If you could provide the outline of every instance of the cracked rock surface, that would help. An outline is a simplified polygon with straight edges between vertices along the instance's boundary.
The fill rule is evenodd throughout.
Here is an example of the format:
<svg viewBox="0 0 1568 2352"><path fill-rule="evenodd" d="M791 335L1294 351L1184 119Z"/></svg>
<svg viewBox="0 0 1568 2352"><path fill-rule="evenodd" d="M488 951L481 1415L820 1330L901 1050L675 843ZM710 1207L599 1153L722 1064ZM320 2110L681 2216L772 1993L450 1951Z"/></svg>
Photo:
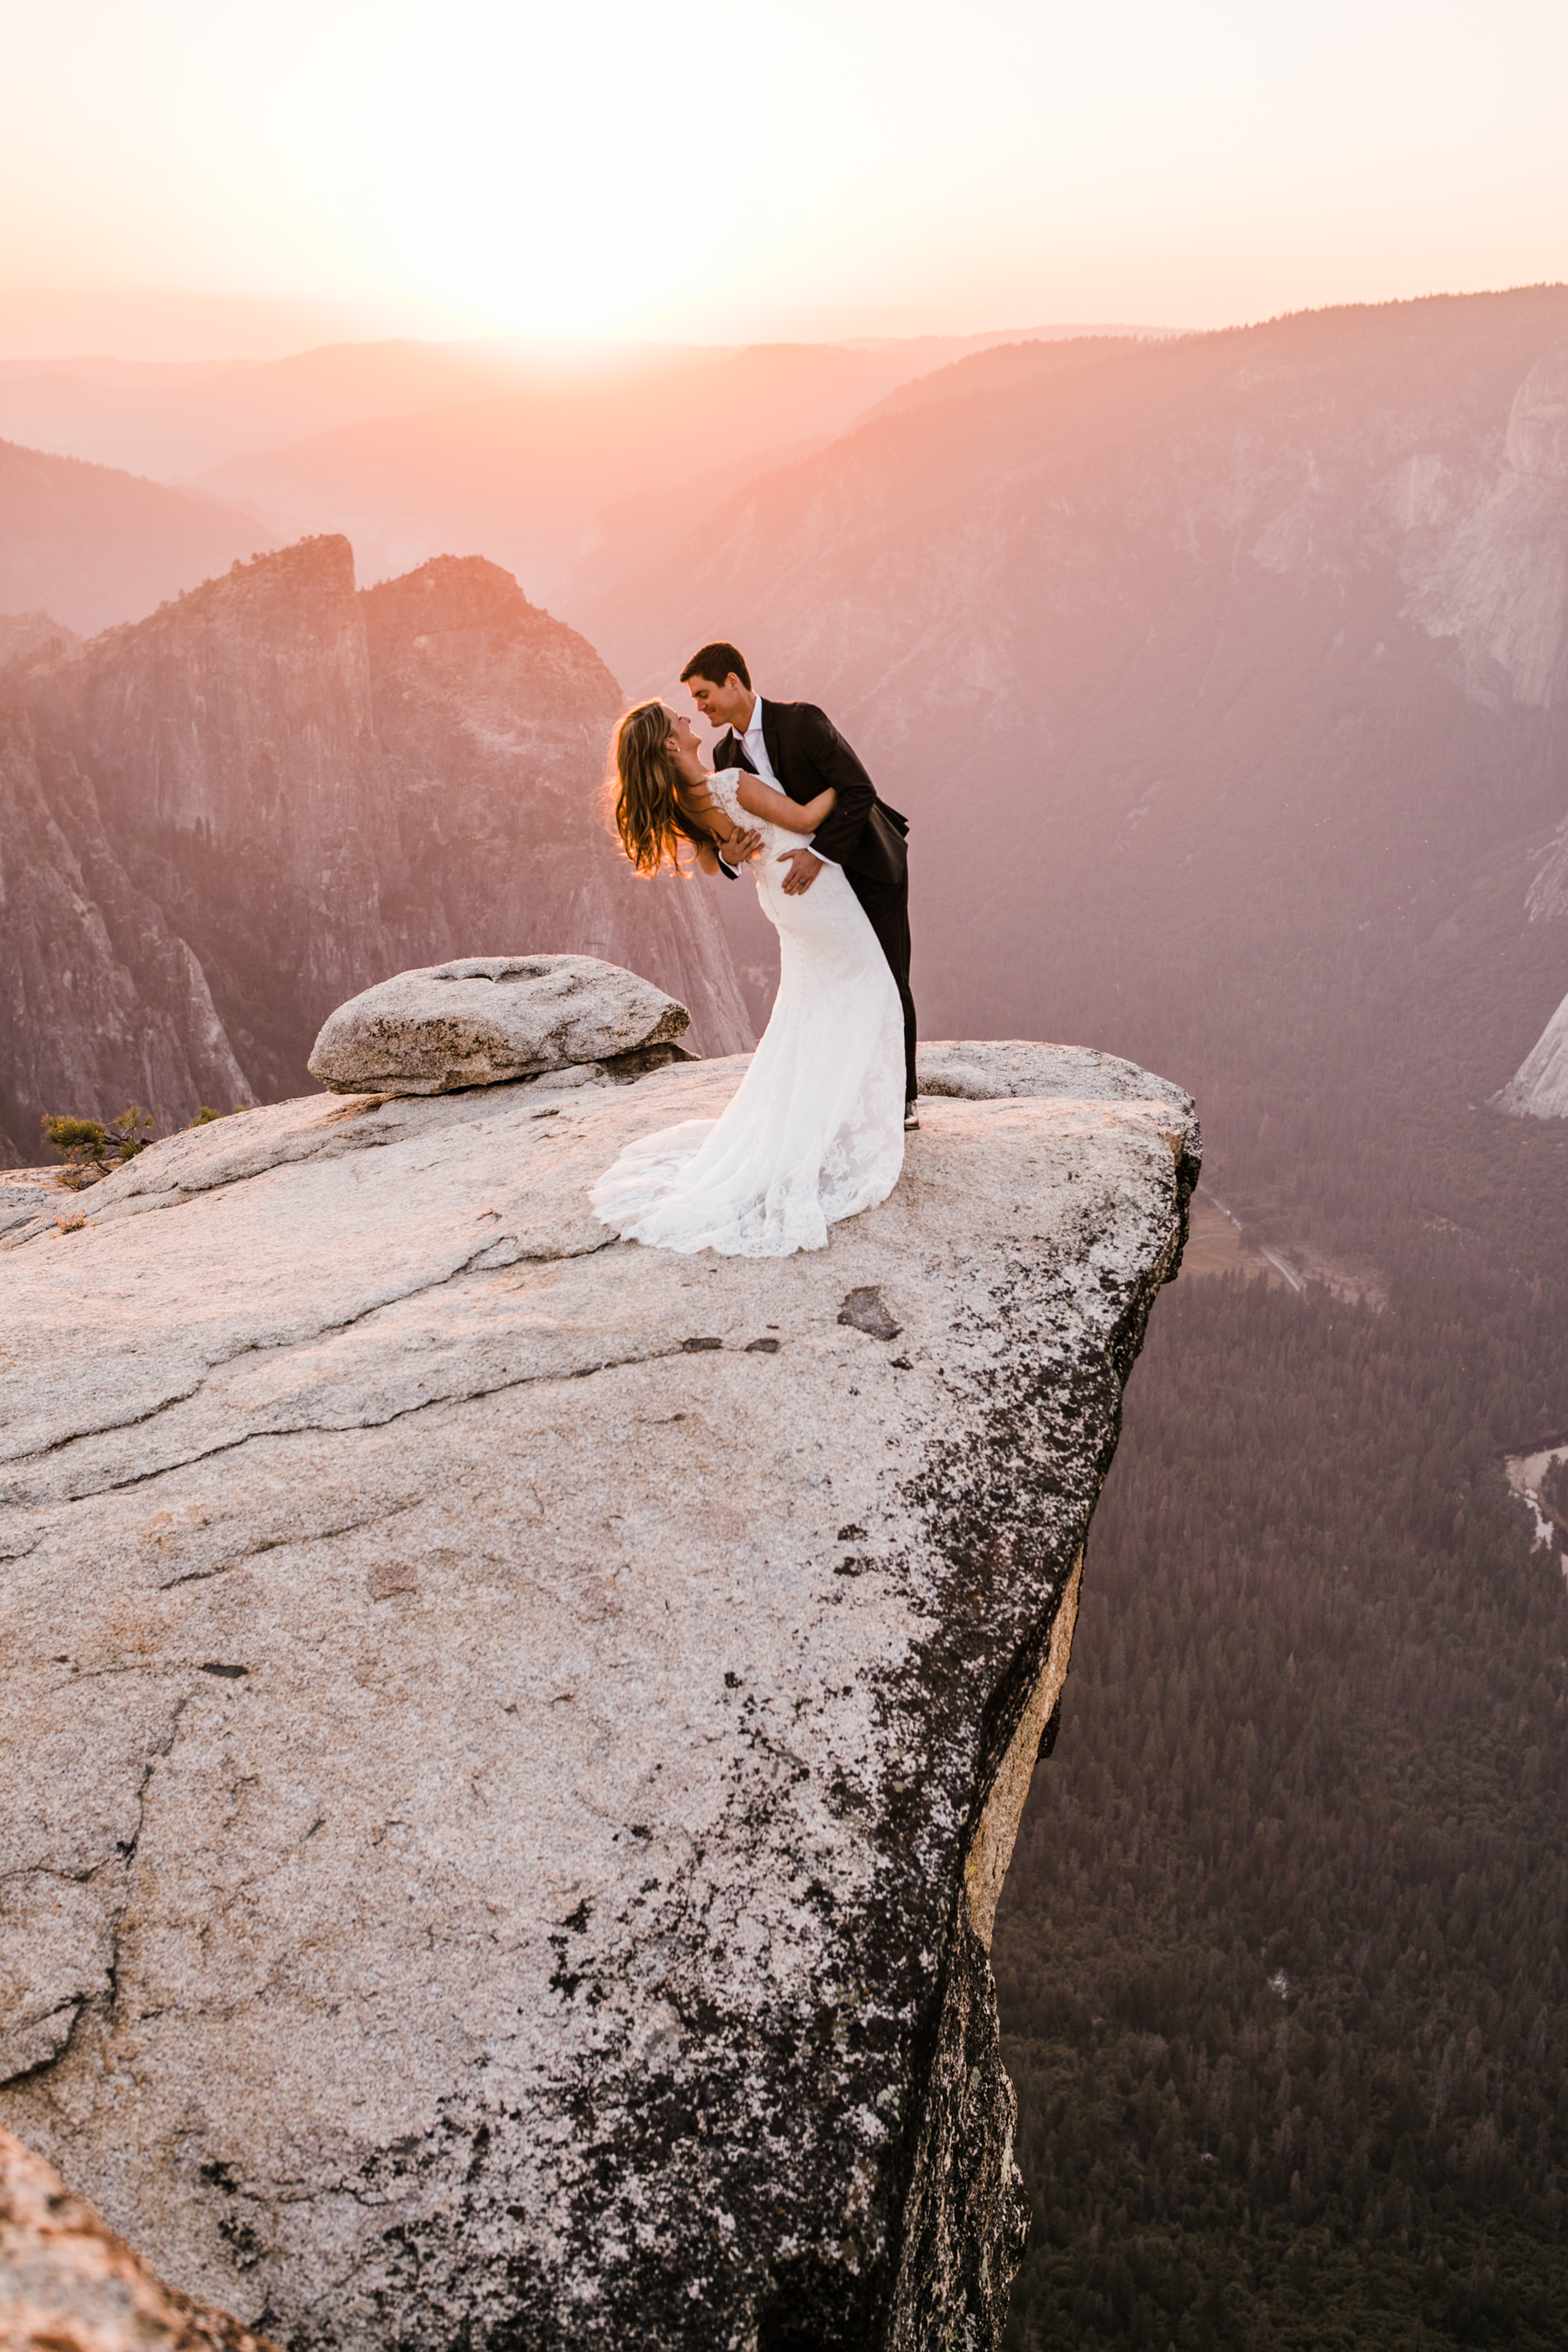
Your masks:
<svg viewBox="0 0 1568 2352"><path fill-rule="evenodd" d="M1017 1043L929 1048L933 1085L891 1200L833 1231L827 1250L781 1262L686 1258L606 1240L586 1188L633 1136L721 1107L744 1060L673 1065L617 1085L591 1067L431 1098L314 1097L247 1112L162 1142L72 1202L73 1231L44 1214L0 1237L0 2113L179 2286L303 2352L309 2347L922 2347L998 2343L1023 2225L987 1950L1020 1807L1067 1666L1085 1538L1148 1311L1179 1259L1198 1141L1188 1098L1122 1062Z"/></svg>

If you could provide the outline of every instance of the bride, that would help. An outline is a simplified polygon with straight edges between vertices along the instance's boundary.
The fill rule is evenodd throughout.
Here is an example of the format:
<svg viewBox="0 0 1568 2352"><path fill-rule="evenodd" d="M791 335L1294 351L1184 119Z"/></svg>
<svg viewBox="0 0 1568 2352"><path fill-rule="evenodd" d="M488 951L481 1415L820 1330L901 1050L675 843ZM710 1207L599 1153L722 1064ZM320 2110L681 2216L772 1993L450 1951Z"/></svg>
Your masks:
<svg viewBox="0 0 1568 2352"><path fill-rule="evenodd" d="M615 823L627 856L640 875L656 877L666 861L679 874L679 845L689 843L705 871L751 861L760 904L780 933L781 978L771 1017L738 1089L719 1120L690 1120L629 1144L591 1192L595 1216L624 1238L687 1253L710 1248L722 1256L780 1257L826 1246L829 1226L883 1200L898 1179L904 1153L904 1044L901 1003L886 957L842 869L825 864L810 891L786 896L787 852L801 846L835 805L831 788L802 806L743 768L705 771L696 733L688 721L656 701L626 712L612 738Z"/></svg>

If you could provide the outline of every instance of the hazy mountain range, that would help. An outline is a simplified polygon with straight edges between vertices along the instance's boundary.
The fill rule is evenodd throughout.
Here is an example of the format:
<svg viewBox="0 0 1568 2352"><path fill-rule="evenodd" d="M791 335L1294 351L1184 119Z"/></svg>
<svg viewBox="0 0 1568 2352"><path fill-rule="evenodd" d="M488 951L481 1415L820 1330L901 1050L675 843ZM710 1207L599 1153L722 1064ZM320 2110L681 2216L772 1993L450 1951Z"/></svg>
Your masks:
<svg viewBox="0 0 1568 2352"><path fill-rule="evenodd" d="M274 544L274 535L261 519L203 493L169 488L115 469L0 442L0 614L40 611L76 631L89 633L135 617L241 559Z"/></svg>
<svg viewBox="0 0 1568 2352"><path fill-rule="evenodd" d="M395 417L416 418L504 395L623 386L634 402L642 384L663 373L687 379L756 352L803 355L825 379L862 368L863 381L885 388L940 369L974 351L1021 338L1019 329L987 335L870 340L826 345L711 346L523 339L441 342L410 340L325 344L266 361L148 361L92 357L0 360L0 434L51 452L119 467L174 484L187 484L202 469L251 453L275 452L335 430ZM1101 330L1061 326L1026 330L1028 340L1073 337ZM1164 330L1123 328L1125 335Z"/></svg>
<svg viewBox="0 0 1568 2352"><path fill-rule="evenodd" d="M568 568L606 537L607 516L632 501L610 533L640 525L639 551L655 548L773 456L828 441L895 389L1005 336L745 347L529 342L335 344L255 365L129 362L106 358L0 362L0 435L51 455L75 457L202 491L247 517L228 557L310 533L342 530L355 539L362 580L382 578L437 553L479 548L515 571L534 598L553 597ZM146 605L135 593L67 612L71 580L40 599L82 628L136 617ZM143 486L140 513L163 512L166 533L190 514L188 501L159 508ZM198 562L158 589L161 596L196 584L212 565ZM0 518L6 542L18 534L0 479ZM1034 330L1036 338L1077 337L1085 329L1058 326ZM19 591L0 570L0 609Z"/></svg>

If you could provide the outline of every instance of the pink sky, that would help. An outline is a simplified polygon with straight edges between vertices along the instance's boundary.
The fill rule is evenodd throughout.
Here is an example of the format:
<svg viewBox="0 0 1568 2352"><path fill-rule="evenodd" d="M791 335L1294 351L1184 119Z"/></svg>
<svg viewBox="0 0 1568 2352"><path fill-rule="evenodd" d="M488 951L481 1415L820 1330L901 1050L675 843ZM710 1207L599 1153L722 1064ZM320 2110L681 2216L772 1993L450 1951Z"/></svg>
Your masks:
<svg viewBox="0 0 1568 2352"><path fill-rule="evenodd" d="M724 339L978 330L1070 318L1205 326L1320 304L1528 282L1568 275L1568 11L1559 0L1297 6L1018 0L772 0L727 14L686 0L277 0L245 8L189 0L69 0L8 11L0 111L0 356L88 349L181 357L285 350L337 335L517 333Z"/></svg>

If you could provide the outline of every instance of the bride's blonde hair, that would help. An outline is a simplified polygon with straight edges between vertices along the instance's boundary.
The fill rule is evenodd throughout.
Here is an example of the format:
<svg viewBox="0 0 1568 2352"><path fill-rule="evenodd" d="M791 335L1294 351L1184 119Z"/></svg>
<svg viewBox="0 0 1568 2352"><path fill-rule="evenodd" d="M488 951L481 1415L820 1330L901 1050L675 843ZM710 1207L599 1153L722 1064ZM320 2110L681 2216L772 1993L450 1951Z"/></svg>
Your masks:
<svg viewBox="0 0 1568 2352"><path fill-rule="evenodd" d="M629 709L618 722L611 739L610 770L605 786L615 827L627 856L639 876L657 876L666 858L677 874L684 874L679 856L680 841L709 843L711 837L681 812L677 797L678 771L668 747L673 722L669 710L657 700Z"/></svg>

